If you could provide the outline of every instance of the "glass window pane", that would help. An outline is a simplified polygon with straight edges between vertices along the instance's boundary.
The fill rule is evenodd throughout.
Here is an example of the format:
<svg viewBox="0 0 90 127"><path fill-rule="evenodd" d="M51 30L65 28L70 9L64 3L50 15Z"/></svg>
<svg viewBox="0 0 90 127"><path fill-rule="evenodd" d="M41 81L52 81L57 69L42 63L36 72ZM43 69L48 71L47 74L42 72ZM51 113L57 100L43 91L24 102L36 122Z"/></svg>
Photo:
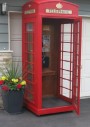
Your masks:
<svg viewBox="0 0 90 127"><path fill-rule="evenodd" d="M33 65L29 64L27 66L28 71L32 71L33 69Z"/></svg>
<svg viewBox="0 0 90 127"><path fill-rule="evenodd" d="M34 41L33 40L33 34L32 33L28 33L27 41L30 42Z"/></svg>
<svg viewBox="0 0 90 127"><path fill-rule="evenodd" d="M33 50L33 45L29 43L28 44L27 46L29 47L27 47L29 52Z"/></svg>
<svg viewBox="0 0 90 127"><path fill-rule="evenodd" d="M28 54L28 62L33 62L33 55L32 54Z"/></svg>
<svg viewBox="0 0 90 127"><path fill-rule="evenodd" d="M33 85L31 83L27 83L27 89L32 92L33 90Z"/></svg>
<svg viewBox="0 0 90 127"><path fill-rule="evenodd" d="M33 75L32 74L28 74L28 80L32 82L33 80Z"/></svg>
<svg viewBox="0 0 90 127"><path fill-rule="evenodd" d="M5 42L0 42L0 50L8 50L9 46L8 48L8 42L3 43Z"/></svg>
<svg viewBox="0 0 90 127"><path fill-rule="evenodd" d="M32 23L28 23L26 26L27 33L28 32L33 31L33 24Z"/></svg>
<svg viewBox="0 0 90 127"><path fill-rule="evenodd" d="M32 101L33 101L33 95L29 93L28 95L28 99Z"/></svg>

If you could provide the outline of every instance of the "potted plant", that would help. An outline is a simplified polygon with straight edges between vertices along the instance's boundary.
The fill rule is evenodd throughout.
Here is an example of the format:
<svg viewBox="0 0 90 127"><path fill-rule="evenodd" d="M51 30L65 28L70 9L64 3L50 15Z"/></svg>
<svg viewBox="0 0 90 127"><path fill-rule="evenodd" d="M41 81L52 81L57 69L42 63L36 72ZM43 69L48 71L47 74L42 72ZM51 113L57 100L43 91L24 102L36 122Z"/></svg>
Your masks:
<svg viewBox="0 0 90 127"><path fill-rule="evenodd" d="M5 110L10 113L18 113L22 112L23 102L24 88L25 90L26 81L22 79L21 75L22 76L20 69L20 67L18 63L17 64L13 62L8 64L3 68L5 69L1 68L0 69L1 74L2 72L2 77L0 79L0 86L2 91L2 95L3 105Z"/></svg>

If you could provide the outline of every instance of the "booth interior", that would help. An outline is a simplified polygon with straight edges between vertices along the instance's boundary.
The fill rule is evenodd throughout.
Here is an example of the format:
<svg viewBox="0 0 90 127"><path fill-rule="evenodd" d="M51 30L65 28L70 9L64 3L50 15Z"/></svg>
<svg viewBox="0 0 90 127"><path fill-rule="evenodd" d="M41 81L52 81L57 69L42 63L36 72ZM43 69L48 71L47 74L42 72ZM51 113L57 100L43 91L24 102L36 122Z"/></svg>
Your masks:
<svg viewBox="0 0 90 127"><path fill-rule="evenodd" d="M75 35L74 30L75 32L74 23L74 19L67 19L63 18L59 19L49 18L43 18L42 21L42 107L45 108L58 107L63 106L72 105L72 91L73 67L73 60L74 50L73 46L74 46Z"/></svg>

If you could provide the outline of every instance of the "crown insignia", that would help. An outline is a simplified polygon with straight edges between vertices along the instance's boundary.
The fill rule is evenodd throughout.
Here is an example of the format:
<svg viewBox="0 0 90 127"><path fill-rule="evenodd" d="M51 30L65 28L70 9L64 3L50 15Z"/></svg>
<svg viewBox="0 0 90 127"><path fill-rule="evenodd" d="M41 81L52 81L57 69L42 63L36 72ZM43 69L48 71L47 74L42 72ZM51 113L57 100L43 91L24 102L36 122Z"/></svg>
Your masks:
<svg viewBox="0 0 90 127"><path fill-rule="evenodd" d="M57 6L56 7L59 9L60 9L64 6L60 3L59 3L55 5Z"/></svg>
<svg viewBox="0 0 90 127"><path fill-rule="evenodd" d="M28 7L30 8L31 6L29 3Z"/></svg>

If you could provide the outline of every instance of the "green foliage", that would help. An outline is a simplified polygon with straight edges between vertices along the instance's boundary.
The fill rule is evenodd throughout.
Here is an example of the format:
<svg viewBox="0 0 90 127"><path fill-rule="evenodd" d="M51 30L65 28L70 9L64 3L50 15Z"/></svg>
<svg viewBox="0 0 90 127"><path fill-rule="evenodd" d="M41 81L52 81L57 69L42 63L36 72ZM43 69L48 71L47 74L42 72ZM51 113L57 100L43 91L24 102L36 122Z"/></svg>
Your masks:
<svg viewBox="0 0 90 127"><path fill-rule="evenodd" d="M25 82L22 78L22 75L20 65L19 63L11 62L9 63L7 63L4 67L4 69L0 67L0 72L1 72L3 76L1 77L0 82L2 82L0 85L2 85L2 88L4 88L8 90L17 90L24 89L26 84L26 80ZM24 78L25 74L25 72L23 76Z"/></svg>
<svg viewBox="0 0 90 127"><path fill-rule="evenodd" d="M19 63L11 62L9 63L8 63L4 66L4 70L3 68L0 68L0 70L3 76L7 77L8 79L17 78L22 76L21 70L19 69L21 69Z"/></svg>

